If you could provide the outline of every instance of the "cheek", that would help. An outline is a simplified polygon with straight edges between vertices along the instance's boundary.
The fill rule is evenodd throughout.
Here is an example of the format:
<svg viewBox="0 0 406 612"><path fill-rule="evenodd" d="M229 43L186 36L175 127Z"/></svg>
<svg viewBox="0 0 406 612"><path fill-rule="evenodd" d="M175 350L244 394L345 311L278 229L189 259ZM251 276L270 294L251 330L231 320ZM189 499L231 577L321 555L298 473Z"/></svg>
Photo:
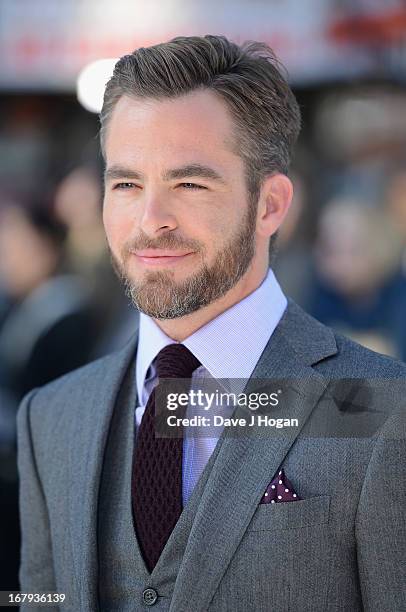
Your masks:
<svg viewBox="0 0 406 612"><path fill-rule="evenodd" d="M130 237L133 224L129 211L115 207L107 201L105 201L103 207L103 223L107 239L110 246L114 251L121 248L124 242Z"/></svg>
<svg viewBox="0 0 406 612"><path fill-rule="evenodd" d="M205 239L209 250L216 250L223 244L227 243L232 235L234 234L236 224L238 221L233 217L235 216L228 211L222 214L214 216L213 218L207 219L205 223L200 226L205 228Z"/></svg>
<svg viewBox="0 0 406 612"><path fill-rule="evenodd" d="M200 207L195 207L192 216L188 215L184 218L189 230L199 234L201 240L203 240L209 250L216 249L216 244L227 241L227 237L231 234L236 223L236 213L229 203L216 202L215 205Z"/></svg>
<svg viewBox="0 0 406 612"><path fill-rule="evenodd" d="M184 222L179 223L179 228L180 232L186 239L191 238L198 241L204 250L205 258L211 259L213 255L218 249L224 238L224 233L225 229L222 225L222 220L214 218L206 215L195 215L191 218L184 219Z"/></svg>

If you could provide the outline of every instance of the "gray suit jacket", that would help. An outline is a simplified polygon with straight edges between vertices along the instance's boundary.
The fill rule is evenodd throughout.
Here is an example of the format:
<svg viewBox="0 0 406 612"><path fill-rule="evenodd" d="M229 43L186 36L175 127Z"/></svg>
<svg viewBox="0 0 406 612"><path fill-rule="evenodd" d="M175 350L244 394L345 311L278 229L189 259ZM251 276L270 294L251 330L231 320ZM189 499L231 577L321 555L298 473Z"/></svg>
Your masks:
<svg viewBox="0 0 406 612"><path fill-rule="evenodd" d="M130 492L133 411L136 398L133 369L137 335L119 351L31 392L22 402L18 415L18 460L20 480L22 540L21 591L37 593L56 590L67 595L62 609L84 612L98 610L145 610L142 593L147 586L159 593L154 608L174 612L278 611L345 611L392 612L406 610L406 413L404 407L406 365L369 351L320 324L291 301L256 366L246 391L256 388L257 379L274 378L290 380L287 401L281 404L279 415L299 418L299 426L270 433L259 427L249 436L236 437L225 429L151 576L143 563L131 523ZM301 499L293 503L258 504L268 484L281 465ZM106 597L119 584L130 585L108 603ZM120 432L120 443L107 443L112 430ZM108 542L101 542L100 535L108 531ZM347 378L344 392L336 384ZM115 417L122 421L112 427Z"/></svg>

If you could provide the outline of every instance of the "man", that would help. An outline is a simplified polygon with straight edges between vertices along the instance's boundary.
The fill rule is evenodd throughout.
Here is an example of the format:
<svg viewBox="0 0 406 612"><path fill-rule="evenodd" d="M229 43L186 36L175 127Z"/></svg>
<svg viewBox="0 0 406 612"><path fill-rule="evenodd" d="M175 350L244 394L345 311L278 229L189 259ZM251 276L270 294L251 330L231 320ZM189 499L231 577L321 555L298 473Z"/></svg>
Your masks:
<svg viewBox="0 0 406 612"><path fill-rule="evenodd" d="M403 364L369 351L322 326L284 296L269 266L269 247L291 204L292 186L287 174L290 154L300 128L299 109L270 49L256 42L240 47L219 36L177 38L167 43L139 50L120 59L106 88L101 120L101 142L105 160L104 224L114 264L140 314L139 331L124 349L29 394L23 402L18 417L23 543L20 575L22 591L63 593L67 610L169 610L176 612L271 610L400 610L406 608L405 573L405 417L399 385L404 383L406 370ZM170 437L155 434L155 398L167 379L182 379L192 386L199 381L248 381L245 392L278 380L273 397L281 397L279 407L264 409L294 424L277 436L254 424L249 435L224 426L209 436ZM237 405L233 414L239 419L249 411ZM218 402L217 410L229 416L228 407Z"/></svg>

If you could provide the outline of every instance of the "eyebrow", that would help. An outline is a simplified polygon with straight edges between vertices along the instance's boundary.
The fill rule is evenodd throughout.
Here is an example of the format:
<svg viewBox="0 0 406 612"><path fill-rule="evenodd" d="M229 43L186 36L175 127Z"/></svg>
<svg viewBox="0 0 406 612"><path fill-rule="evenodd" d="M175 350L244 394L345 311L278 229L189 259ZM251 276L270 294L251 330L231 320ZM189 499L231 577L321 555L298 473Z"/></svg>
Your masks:
<svg viewBox="0 0 406 612"><path fill-rule="evenodd" d="M225 183L224 178L216 171L212 168L198 163L193 163L166 171L163 176L163 180L167 181L175 179L198 177L214 180L218 182ZM133 169L118 165L113 165L105 171L104 176L105 180L113 180L127 178L137 180L142 180L143 174Z"/></svg>

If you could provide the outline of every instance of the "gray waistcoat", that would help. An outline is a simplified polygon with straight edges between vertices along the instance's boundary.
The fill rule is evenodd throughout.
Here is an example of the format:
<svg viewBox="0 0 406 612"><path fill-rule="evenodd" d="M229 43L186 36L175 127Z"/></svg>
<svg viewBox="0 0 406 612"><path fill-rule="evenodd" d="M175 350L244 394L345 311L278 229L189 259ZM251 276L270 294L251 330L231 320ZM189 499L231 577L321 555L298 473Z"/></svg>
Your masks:
<svg viewBox="0 0 406 612"><path fill-rule="evenodd" d="M117 611L121 612L143 610L147 609L143 599L144 589L153 588L158 594L158 600L153 607L156 612L169 610L172 594L200 497L220 445L218 444L175 528L168 541L152 574L148 573L140 553L133 526L131 506L131 468L133 448L134 424L134 411L137 401L135 379L135 365L133 362L127 373L116 402L103 463L99 500L98 513L99 601L102 612Z"/></svg>

